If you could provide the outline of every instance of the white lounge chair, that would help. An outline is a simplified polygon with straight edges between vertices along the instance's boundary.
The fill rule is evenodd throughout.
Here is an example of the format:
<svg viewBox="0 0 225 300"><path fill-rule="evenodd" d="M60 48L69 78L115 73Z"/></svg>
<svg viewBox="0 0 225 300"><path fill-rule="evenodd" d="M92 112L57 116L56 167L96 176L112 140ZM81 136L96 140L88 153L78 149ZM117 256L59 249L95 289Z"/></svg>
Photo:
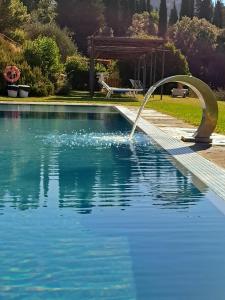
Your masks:
<svg viewBox="0 0 225 300"><path fill-rule="evenodd" d="M142 92L144 90L140 89L137 89L123 88L110 87L104 80L99 79L99 82L107 92L107 94L106 98L108 99L110 98L112 94L117 93L124 94L122 93L127 93L135 97L138 92Z"/></svg>

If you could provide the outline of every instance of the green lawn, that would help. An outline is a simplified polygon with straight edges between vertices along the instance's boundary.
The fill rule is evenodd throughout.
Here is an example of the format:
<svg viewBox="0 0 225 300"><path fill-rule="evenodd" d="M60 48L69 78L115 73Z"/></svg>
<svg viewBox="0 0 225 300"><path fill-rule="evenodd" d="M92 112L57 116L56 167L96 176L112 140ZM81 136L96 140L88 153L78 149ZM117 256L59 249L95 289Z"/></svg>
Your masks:
<svg viewBox="0 0 225 300"><path fill-rule="evenodd" d="M183 99L181 98L172 98L169 96L164 96L162 102L158 95L153 98L149 102L146 107L151 108L164 113L168 114L191 124L195 125L199 125L201 118L201 110L200 105L198 99L190 98ZM79 92L73 91L70 96L54 96L38 98L20 99L14 98L0 97L0 101L15 101L24 102L28 101L35 102L54 102L77 103L109 104L117 104L129 106L140 106L140 102L135 99L123 96L121 97L114 97L108 101L102 94L98 93L92 100L87 92ZM218 102L219 108L219 116L218 125L216 129L217 132L225 134L225 102ZM140 95L139 100L141 100L144 98Z"/></svg>

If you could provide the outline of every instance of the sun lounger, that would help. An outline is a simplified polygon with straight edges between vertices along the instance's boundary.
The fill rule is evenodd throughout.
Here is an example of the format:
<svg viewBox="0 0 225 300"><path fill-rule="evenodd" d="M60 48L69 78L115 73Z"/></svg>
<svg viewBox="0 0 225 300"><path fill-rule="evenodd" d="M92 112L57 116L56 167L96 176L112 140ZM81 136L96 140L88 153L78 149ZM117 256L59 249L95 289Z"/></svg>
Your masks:
<svg viewBox="0 0 225 300"><path fill-rule="evenodd" d="M106 98L108 99L112 96L111 95L116 93L123 94L127 93L131 95L132 96L136 97L136 95L138 92L142 92L144 90L140 89L137 89L123 88L110 87L105 81L101 80L99 80L99 82L107 92L107 94Z"/></svg>

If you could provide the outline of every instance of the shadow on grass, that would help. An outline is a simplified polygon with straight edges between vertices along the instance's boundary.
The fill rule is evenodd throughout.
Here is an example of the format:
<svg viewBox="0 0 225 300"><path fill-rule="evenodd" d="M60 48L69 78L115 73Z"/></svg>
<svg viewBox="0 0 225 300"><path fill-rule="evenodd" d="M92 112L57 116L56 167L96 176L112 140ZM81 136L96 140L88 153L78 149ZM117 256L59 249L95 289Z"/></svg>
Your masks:
<svg viewBox="0 0 225 300"><path fill-rule="evenodd" d="M53 96L48 100L53 101L77 101L98 102L109 102L107 103L115 102L119 102L123 103L130 102L138 102L137 99L130 97L117 95L113 96L112 97L111 99L107 99L104 93L96 92L94 97L92 99L89 93L84 91L73 91L67 96Z"/></svg>

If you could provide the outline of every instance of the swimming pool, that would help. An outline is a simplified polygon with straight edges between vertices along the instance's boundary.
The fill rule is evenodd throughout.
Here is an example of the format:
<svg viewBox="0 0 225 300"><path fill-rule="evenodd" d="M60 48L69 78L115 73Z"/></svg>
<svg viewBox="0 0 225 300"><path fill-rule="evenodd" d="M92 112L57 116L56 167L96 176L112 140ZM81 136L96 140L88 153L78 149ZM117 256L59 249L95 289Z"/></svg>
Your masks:
<svg viewBox="0 0 225 300"><path fill-rule="evenodd" d="M22 299L137 300L178 300L225 300L224 278L225 274L225 217L212 203L216 197L206 189L198 190L192 183L191 173L185 177L175 168L169 155L146 136L139 132L135 135L135 142L131 144L127 139L131 126L117 111L109 107L94 107L11 105L13 106L0 106L0 237L0 299Z"/></svg>

